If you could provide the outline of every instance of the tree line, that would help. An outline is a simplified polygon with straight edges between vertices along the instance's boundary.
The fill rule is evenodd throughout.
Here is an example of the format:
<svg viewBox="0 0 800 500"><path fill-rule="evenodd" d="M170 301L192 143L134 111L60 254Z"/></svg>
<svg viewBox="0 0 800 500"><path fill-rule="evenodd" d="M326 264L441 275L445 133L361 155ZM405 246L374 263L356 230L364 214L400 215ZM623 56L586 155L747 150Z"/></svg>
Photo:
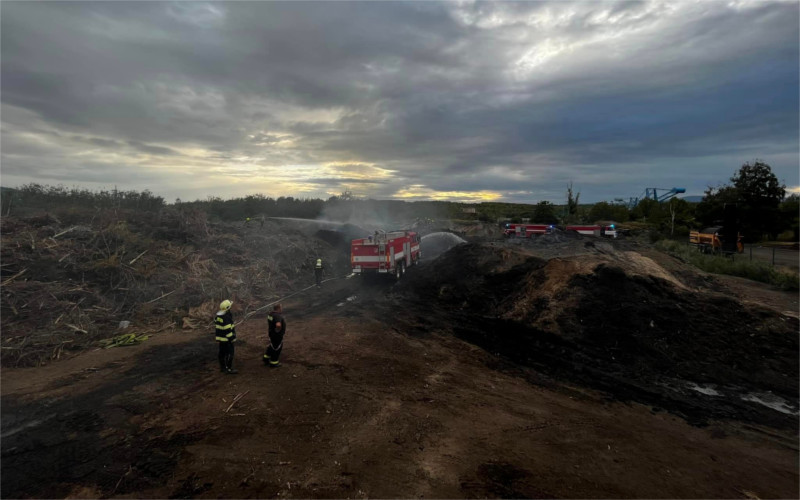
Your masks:
<svg viewBox="0 0 800 500"><path fill-rule="evenodd" d="M593 223L605 221L645 228L660 236L682 239L692 230L722 224L726 215L726 206L735 208L738 228L747 241L783 239L789 241L798 241L798 216L800 205L797 193L786 197L786 186L778 181L768 164L758 161L744 164L730 179L729 183L707 189L701 202L693 203L674 197L667 202L644 199L631 209L622 204L605 202L590 204L579 204L580 193L575 193L571 183L567 188L565 205L557 205L544 200L536 204L488 202L473 204L443 201L426 201L374 200L355 197L348 192L324 200L319 198L270 197L258 194L229 199L215 197L189 202L178 200L171 204L147 190L141 192L117 190L92 191L87 189L29 184L16 189L3 188L1 194L3 216L17 211L48 210L73 206L88 208L116 208L155 211L166 209L191 212L204 211L210 220L229 221L243 221L248 218L266 217L321 218L345 222L354 221L366 214L371 218L389 223L419 219L474 219L492 223L507 220L521 223L522 219L547 224Z"/></svg>

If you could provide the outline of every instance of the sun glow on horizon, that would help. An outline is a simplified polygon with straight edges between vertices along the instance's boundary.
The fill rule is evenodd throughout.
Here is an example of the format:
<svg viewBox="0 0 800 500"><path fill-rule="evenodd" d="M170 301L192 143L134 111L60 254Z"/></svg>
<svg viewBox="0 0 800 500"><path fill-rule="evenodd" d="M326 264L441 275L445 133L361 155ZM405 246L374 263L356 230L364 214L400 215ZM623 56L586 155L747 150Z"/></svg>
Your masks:
<svg viewBox="0 0 800 500"><path fill-rule="evenodd" d="M478 202L496 201L502 198L503 194L492 191L437 191L429 188L423 185L413 185L398 191L391 197L403 200L423 200L446 201L456 201L473 203Z"/></svg>

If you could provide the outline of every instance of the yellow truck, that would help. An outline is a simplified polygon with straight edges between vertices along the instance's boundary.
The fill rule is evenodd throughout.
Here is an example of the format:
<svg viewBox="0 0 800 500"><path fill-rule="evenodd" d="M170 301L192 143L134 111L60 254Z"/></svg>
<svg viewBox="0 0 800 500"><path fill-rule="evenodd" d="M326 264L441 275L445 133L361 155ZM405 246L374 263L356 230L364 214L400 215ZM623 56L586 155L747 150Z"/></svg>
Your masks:
<svg viewBox="0 0 800 500"><path fill-rule="evenodd" d="M690 231L689 238L689 243L696 246L702 253L743 253L744 249L742 241L742 234L736 233L736 238L731 238L720 225L703 229L700 231Z"/></svg>

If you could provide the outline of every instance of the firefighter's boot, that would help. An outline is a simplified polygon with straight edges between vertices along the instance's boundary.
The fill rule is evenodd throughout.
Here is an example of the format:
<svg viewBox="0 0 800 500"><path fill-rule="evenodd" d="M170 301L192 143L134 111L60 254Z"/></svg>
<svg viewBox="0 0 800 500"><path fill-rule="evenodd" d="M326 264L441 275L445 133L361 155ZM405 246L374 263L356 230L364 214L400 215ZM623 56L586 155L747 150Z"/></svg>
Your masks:
<svg viewBox="0 0 800 500"><path fill-rule="evenodd" d="M233 369L233 358L234 358L233 354L229 353L226 357L226 365L225 370L227 374L234 374L238 373L238 370Z"/></svg>

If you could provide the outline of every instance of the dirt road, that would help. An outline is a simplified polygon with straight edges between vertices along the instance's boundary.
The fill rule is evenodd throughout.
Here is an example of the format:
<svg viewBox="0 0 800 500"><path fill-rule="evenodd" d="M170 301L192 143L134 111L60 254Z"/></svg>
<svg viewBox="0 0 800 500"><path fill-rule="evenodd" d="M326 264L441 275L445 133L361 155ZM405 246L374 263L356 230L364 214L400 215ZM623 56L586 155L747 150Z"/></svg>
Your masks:
<svg viewBox="0 0 800 500"><path fill-rule="evenodd" d="M750 419L712 417L694 426L669 406L623 400L532 364L521 363L453 335L454 327L469 326L439 323L437 314L414 303L412 285L366 284L352 279L328 282L324 288L297 295L283 304L288 326L281 369L264 368L260 358L266 343L266 323L262 315L240 325L236 361L240 374L231 376L218 373L215 344L207 330L177 330L160 333L141 345L94 351L37 369L2 369L2 498L48 497L185 498L288 498L397 497L472 498L497 497L610 498L796 498L798 494L797 414L774 411L774 420L753 412ZM427 279L431 271L420 267L416 280Z"/></svg>

